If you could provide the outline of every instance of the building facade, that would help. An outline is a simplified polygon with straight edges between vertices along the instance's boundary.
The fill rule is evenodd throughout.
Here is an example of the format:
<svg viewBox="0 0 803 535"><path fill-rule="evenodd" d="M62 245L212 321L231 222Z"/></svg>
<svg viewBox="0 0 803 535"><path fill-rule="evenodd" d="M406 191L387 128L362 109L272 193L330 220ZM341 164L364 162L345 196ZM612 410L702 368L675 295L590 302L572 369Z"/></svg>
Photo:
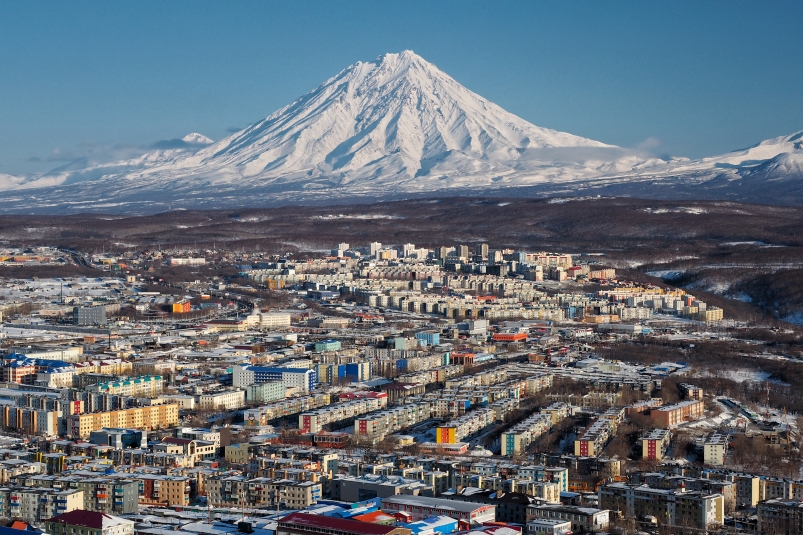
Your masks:
<svg viewBox="0 0 803 535"><path fill-rule="evenodd" d="M75 438L88 439L92 431L96 431L106 428L133 428L145 430L151 430L170 427L178 425L178 404L166 404L162 405L135 408L115 411L72 415L68 419L68 434Z"/></svg>

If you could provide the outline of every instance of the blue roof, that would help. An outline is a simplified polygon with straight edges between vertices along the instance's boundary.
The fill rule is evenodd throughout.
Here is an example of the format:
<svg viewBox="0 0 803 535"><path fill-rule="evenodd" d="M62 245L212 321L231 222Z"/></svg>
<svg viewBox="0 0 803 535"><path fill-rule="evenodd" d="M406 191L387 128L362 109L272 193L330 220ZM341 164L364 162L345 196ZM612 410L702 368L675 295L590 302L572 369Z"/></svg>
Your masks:
<svg viewBox="0 0 803 535"><path fill-rule="evenodd" d="M60 360L30 358L24 355L18 354L12 354L4 357L4 360L11 361L5 363L5 366L9 368L14 368L32 366L36 365L53 369L70 369L74 367L70 364Z"/></svg>

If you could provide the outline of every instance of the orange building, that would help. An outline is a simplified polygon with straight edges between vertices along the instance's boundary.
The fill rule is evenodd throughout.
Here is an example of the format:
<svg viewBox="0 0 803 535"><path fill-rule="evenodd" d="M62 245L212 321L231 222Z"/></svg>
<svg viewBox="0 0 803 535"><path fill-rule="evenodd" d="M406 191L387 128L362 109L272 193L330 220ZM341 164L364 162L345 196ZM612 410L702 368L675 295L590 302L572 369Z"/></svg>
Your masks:
<svg viewBox="0 0 803 535"><path fill-rule="evenodd" d="M436 443L441 444L454 444L457 442L456 437L456 427L438 427L436 430Z"/></svg>
<svg viewBox="0 0 803 535"><path fill-rule="evenodd" d="M672 405L664 406L653 408L650 415L652 420L656 423L658 427L668 427L677 425L684 422L698 419L702 417L704 413L704 402L700 400L688 400Z"/></svg>
<svg viewBox="0 0 803 535"><path fill-rule="evenodd" d="M176 302L172 304L172 311L174 314L187 313L191 311L191 305L190 301L184 300L185 301Z"/></svg>
<svg viewBox="0 0 803 535"><path fill-rule="evenodd" d="M493 336L493 340L496 342L504 342L509 343L514 342L525 341L528 337L528 333L495 333Z"/></svg>

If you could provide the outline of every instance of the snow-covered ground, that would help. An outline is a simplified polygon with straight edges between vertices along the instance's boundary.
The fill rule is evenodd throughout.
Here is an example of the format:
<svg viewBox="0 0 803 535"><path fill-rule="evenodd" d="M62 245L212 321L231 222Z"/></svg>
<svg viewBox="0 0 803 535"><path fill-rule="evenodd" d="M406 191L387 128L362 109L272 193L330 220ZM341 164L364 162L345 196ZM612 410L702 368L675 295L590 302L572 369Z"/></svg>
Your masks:
<svg viewBox="0 0 803 535"><path fill-rule="evenodd" d="M708 213L706 209L699 207L693 207L685 207L667 208L663 207L659 208L647 208L643 209L644 212L649 213L655 214L674 213L682 213L696 215Z"/></svg>
<svg viewBox="0 0 803 535"><path fill-rule="evenodd" d="M765 382L778 385L789 386L788 384L778 380L770 379L771 373L755 370L740 368L735 369L727 367L714 370L697 368L693 368L689 377L701 377L705 378L712 377L720 377L734 381L739 383L748 382L764 383Z"/></svg>
<svg viewBox="0 0 803 535"><path fill-rule="evenodd" d="M685 271L671 270L657 270L645 272L646 274L651 276L658 277L665 280L676 280L681 278L685 275Z"/></svg>

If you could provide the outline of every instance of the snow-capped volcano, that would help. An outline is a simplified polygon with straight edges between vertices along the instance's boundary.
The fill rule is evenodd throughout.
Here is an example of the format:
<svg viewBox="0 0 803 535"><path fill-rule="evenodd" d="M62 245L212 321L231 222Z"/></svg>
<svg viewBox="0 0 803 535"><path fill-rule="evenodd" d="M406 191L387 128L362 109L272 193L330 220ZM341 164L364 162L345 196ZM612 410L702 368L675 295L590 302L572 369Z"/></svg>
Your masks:
<svg viewBox="0 0 803 535"><path fill-rule="evenodd" d="M202 164L234 168L244 177L304 172L311 176L338 176L346 182L380 177L405 180L428 173L437 165L450 172L476 173L506 171L505 162L518 161L523 150L530 148L584 147L609 147L601 143L573 135L534 126L467 89L412 51L387 54L372 62L354 64L303 97L260 122L198 153L186 163L193 165Z"/></svg>
<svg viewBox="0 0 803 535"><path fill-rule="evenodd" d="M376 187L377 182L396 191L415 190L436 179L440 188L455 183L482 186L517 177L522 170L535 168L531 154L534 149L588 148L611 149L615 147L573 135L535 126L465 88L449 76L411 51L395 54L386 54L373 61L353 64L311 92L259 122L187 157L172 162L171 168L160 169L176 178L199 173L211 183L246 183L258 187L273 183L287 187L348 186L359 190Z"/></svg>
<svg viewBox="0 0 803 535"><path fill-rule="evenodd" d="M481 187L502 182L518 183L529 172L532 179L551 179L598 174L600 169L610 169L609 155L599 164L599 153L590 153L592 169L559 153L562 164L552 165L555 154L548 155L547 166L536 151L584 148L597 151L616 150L614 146L533 125L471 91L410 50L395 54L386 54L371 62L356 62L299 99L257 123L218 142L195 133L153 148L157 149L131 159L92 165L82 161L26 181L26 187L93 181L116 182L115 189L130 190L132 177L138 186L171 184L172 188L234 184L257 189L273 185L283 190L346 186L362 191L378 186L400 191L457 186Z"/></svg>
<svg viewBox="0 0 803 535"><path fill-rule="evenodd" d="M471 91L410 50L351 65L309 93L258 122L217 142L197 133L156 143L149 150L121 159L98 162L86 157L42 175L23 177L0 176L6 209L109 209L152 211L168 206L212 207L377 199L401 196L488 193L507 195L506 188L525 187L514 194L567 195L577 191L642 196L720 196L735 183L743 187L739 195L746 195L753 182L790 175L800 176L803 133L769 140L744 150L701 160L675 159L667 161L636 151L533 125Z"/></svg>

